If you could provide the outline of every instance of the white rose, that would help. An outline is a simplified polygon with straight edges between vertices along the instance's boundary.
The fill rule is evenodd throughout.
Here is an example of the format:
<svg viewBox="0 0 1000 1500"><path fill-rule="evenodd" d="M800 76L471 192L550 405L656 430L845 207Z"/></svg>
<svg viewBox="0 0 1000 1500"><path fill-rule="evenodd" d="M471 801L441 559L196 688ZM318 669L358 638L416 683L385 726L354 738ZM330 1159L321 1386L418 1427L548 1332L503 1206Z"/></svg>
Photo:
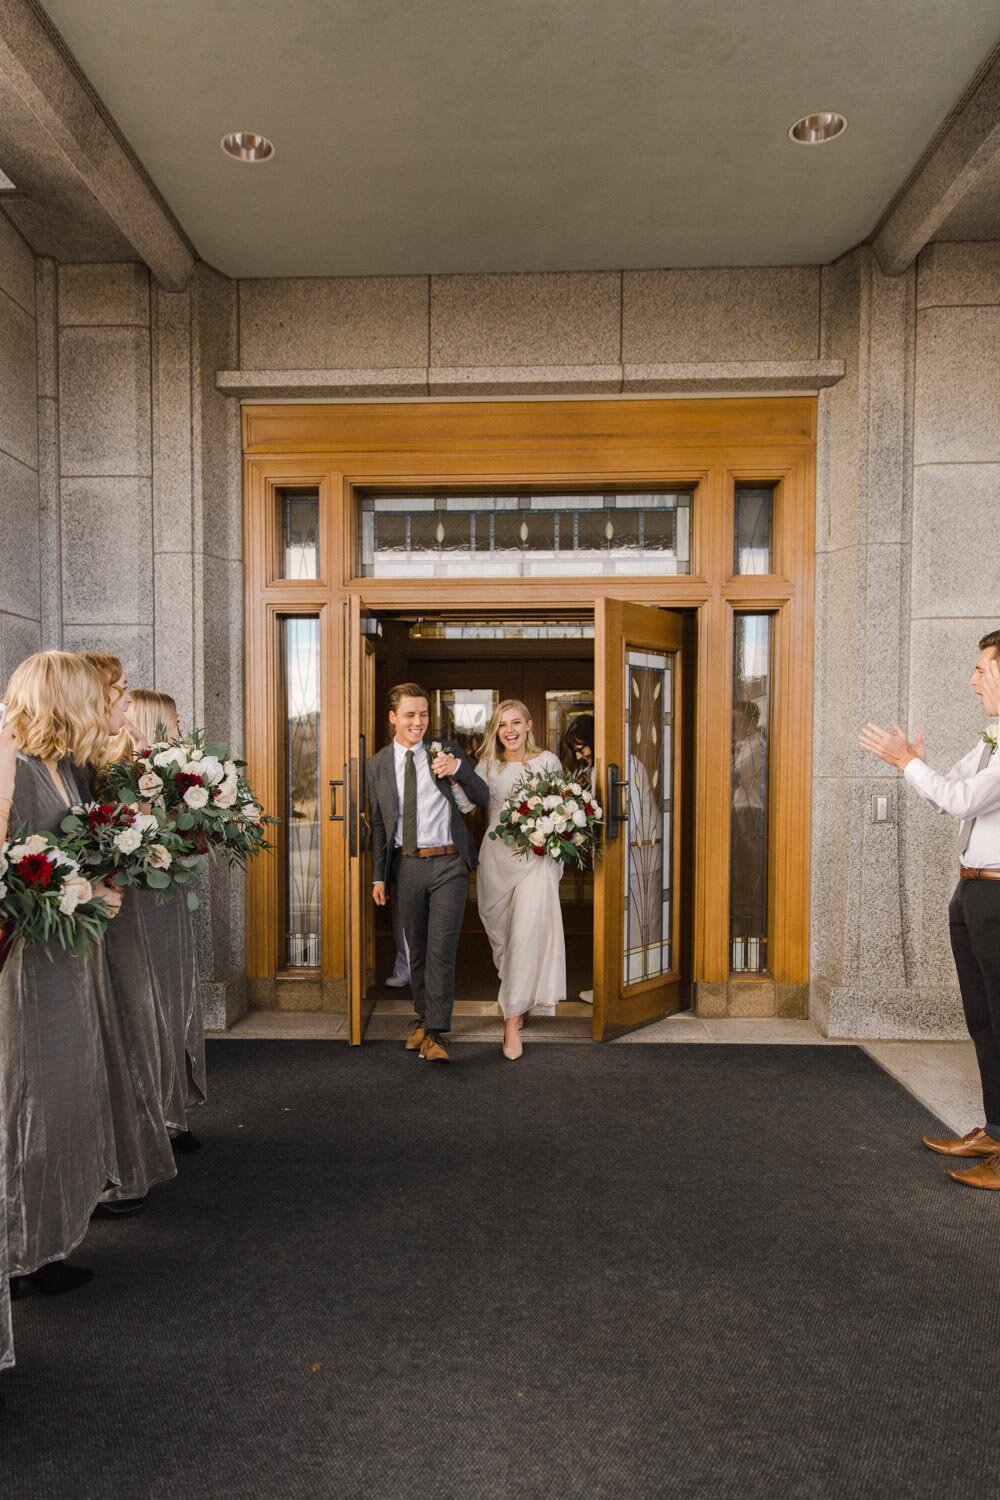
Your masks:
<svg viewBox="0 0 1000 1500"><path fill-rule="evenodd" d="M172 862L172 855L164 845L157 843L150 846L148 853L148 863L152 868L164 870L169 868Z"/></svg>
<svg viewBox="0 0 1000 1500"><path fill-rule="evenodd" d="M6 845L4 849L0 850L0 876L6 873L8 866L8 861L6 855Z"/></svg>
<svg viewBox="0 0 1000 1500"><path fill-rule="evenodd" d="M571 814L577 808L578 804L572 797L568 797L565 801L564 808L567 814Z"/></svg>
<svg viewBox="0 0 1000 1500"><path fill-rule="evenodd" d="M575 781L569 785L569 792L575 797L582 795L583 787Z"/></svg>
<svg viewBox="0 0 1000 1500"><path fill-rule="evenodd" d="M214 801L217 806L224 808L232 808L236 802L238 789L236 783L225 779L216 789L214 795Z"/></svg>
<svg viewBox="0 0 1000 1500"><path fill-rule="evenodd" d="M511 823L519 823L522 821L521 814L515 810L511 813L510 820Z"/></svg>
<svg viewBox="0 0 1000 1500"><path fill-rule="evenodd" d="M4 899L7 894L7 887L5 883L0 879L0 900Z"/></svg>
<svg viewBox="0 0 1000 1500"><path fill-rule="evenodd" d="M212 786L222 781L224 773L222 764L215 756L205 755L198 762L197 771L206 785Z"/></svg>
<svg viewBox="0 0 1000 1500"><path fill-rule="evenodd" d="M592 803L592 815L599 820L602 816L602 810L599 804L595 803Z"/></svg>
<svg viewBox="0 0 1000 1500"><path fill-rule="evenodd" d="M172 766L180 768L186 765L188 756L182 747L170 747L154 755L153 760L154 765L164 768Z"/></svg>
<svg viewBox="0 0 1000 1500"><path fill-rule="evenodd" d="M224 763L224 770L226 779L230 779L235 780L238 775L238 769L234 761L227 759Z"/></svg>
<svg viewBox="0 0 1000 1500"><path fill-rule="evenodd" d="M539 848L543 847L545 843L545 834L535 831L529 837L529 841L534 847Z"/></svg>
<svg viewBox="0 0 1000 1500"><path fill-rule="evenodd" d="M536 808L542 806L542 799L536 795L528 799L528 806Z"/></svg>
<svg viewBox="0 0 1000 1500"><path fill-rule="evenodd" d="M133 826L141 835L152 830L158 830L159 825L157 819L153 814L141 813L135 817Z"/></svg>
<svg viewBox="0 0 1000 1500"><path fill-rule="evenodd" d="M255 824L260 822L261 816L261 808L253 801L244 803L241 810L246 820Z"/></svg>
<svg viewBox="0 0 1000 1500"><path fill-rule="evenodd" d="M124 854L131 854L140 847L142 841L141 834L136 827L127 827L114 836L113 844Z"/></svg>
<svg viewBox="0 0 1000 1500"><path fill-rule="evenodd" d="M207 805L209 797L208 789L204 786L192 786L185 791L183 801L191 808L197 810L203 808Z"/></svg>
<svg viewBox="0 0 1000 1500"><path fill-rule="evenodd" d="M59 910L64 915L73 915L78 905L91 900L93 895L93 890L90 882L80 876L65 882L59 904Z"/></svg>
<svg viewBox="0 0 1000 1500"><path fill-rule="evenodd" d="M47 851L49 847L48 842L43 836L38 834L29 836L25 841L24 847L30 854L39 853Z"/></svg>
<svg viewBox="0 0 1000 1500"><path fill-rule="evenodd" d="M579 828L584 828L587 822L587 818L586 814L582 808L577 808L572 815L572 822Z"/></svg>
<svg viewBox="0 0 1000 1500"><path fill-rule="evenodd" d="M572 842L576 845L583 845L586 841L586 836L581 832L577 832L573 835Z"/></svg>
<svg viewBox="0 0 1000 1500"><path fill-rule="evenodd" d="M10 847L9 852L9 857L12 862L17 864L30 853L35 852L29 846L27 842Z"/></svg>
<svg viewBox="0 0 1000 1500"><path fill-rule="evenodd" d="M551 818L544 816L538 819L536 826L538 832L547 835L553 831L553 823Z"/></svg>
<svg viewBox="0 0 1000 1500"><path fill-rule="evenodd" d="M76 874L79 869L79 865L77 861L63 851L53 848L49 850L49 856L56 865L64 868L72 874Z"/></svg>
<svg viewBox="0 0 1000 1500"><path fill-rule="evenodd" d="M139 791L147 797L155 797L163 788L164 784L161 777L154 772L150 771L140 777L138 781Z"/></svg>
<svg viewBox="0 0 1000 1500"><path fill-rule="evenodd" d="M193 762L198 762L202 760L204 752L201 749L196 747L190 751L189 759Z"/></svg>
<svg viewBox="0 0 1000 1500"><path fill-rule="evenodd" d="M544 798L543 804L548 810L559 806L561 800L559 796L555 795L549 795Z"/></svg>

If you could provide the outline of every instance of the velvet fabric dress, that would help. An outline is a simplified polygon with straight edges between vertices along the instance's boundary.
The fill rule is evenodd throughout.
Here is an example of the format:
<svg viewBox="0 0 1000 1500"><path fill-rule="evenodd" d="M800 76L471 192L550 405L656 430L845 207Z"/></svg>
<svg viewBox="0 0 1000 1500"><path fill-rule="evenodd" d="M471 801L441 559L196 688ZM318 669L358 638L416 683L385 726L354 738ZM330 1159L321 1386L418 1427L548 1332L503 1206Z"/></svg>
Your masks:
<svg viewBox="0 0 1000 1500"><path fill-rule="evenodd" d="M182 894L166 902L158 902L153 892L134 892L152 959L153 989L160 1046L161 1101L168 1129L182 1133L189 1129L188 1112L204 1102L207 1094L204 1032L193 921Z"/></svg>
<svg viewBox="0 0 1000 1500"><path fill-rule="evenodd" d="M93 943L84 957L66 953L56 947L50 960L43 948L17 942L9 949L0 977L0 1106L6 1209L7 1271L13 1275L27 1274L50 1262L66 1258L85 1236L93 1210L107 1184L118 1179L101 1017L110 999L110 984L103 944ZM85 773L66 761L58 768L66 796L61 798L43 762L18 753L8 838L12 842L18 833L58 832L69 805L85 799L88 789Z"/></svg>

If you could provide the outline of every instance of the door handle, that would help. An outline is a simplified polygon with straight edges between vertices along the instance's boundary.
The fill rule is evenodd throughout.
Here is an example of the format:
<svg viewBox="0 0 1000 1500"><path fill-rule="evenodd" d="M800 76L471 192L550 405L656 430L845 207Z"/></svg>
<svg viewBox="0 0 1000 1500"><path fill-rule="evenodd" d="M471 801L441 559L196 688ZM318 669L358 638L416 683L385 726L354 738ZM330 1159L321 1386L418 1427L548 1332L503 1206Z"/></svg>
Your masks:
<svg viewBox="0 0 1000 1500"><path fill-rule="evenodd" d="M337 811L338 790L342 791L345 783L347 769L345 764L343 779L329 781L330 795L330 804L329 821L344 822L344 814Z"/></svg>
<svg viewBox="0 0 1000 1500"><path fill-rule="evenodd" d="M617 838L628 817L628 782L622 778L619 765L609 763L607 771L607 784L605 834L606 841L610 842Z"/></svg>

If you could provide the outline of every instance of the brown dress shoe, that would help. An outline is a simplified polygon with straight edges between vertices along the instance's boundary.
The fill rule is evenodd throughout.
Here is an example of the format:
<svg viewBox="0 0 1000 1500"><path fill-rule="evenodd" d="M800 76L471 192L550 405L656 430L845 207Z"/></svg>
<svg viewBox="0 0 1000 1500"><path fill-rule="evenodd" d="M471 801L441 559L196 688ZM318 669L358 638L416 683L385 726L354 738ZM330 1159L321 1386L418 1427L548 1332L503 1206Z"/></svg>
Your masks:
<svg viewBox="0 0 1000 1500"><path fill-rule="evenodd" d="M987 1160L974 1166L960 1170L949 1169L948 1175L959 1182L974 1188L1000 1190L1000 1150Z"/></svg>
<svg viewBox="0 0 1000 1500"><path fill-rule="evenodd" d="M405 1043L405 1050L410 1051L416 1051L421 1048L425 1038L426 1032L426 1028L424 1020L420 1018L416 1027L408 1037Z"/></svg>
<svg viewBox="0 0 1000 1500"><path fill-rule="evenodd" d="M1000 1143L988 1136L983 1127L976 1127L960 1138L923 1138L923 1145L934 1152L955 1157L987 1157L996 1153L1000 1147Z"/></svg>
<svg viewBox="0 0 1000 1500"><path fill-rule="evenodd" d="M436 1062L450 1062L450 1057L440 1038L429 1033L424 1039L420 1049L420 1059Z"/></svg>

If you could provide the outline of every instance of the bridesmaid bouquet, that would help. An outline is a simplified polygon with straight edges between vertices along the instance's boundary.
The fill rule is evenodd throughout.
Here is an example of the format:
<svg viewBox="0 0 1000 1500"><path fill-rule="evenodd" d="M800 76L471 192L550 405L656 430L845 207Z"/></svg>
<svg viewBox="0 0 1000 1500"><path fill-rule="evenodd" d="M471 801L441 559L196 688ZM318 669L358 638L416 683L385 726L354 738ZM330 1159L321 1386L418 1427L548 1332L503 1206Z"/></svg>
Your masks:
<svg viewBox="0 0 1000 1500"><path fill-rule="evenodd" d="M43 947L51 959L53 943L65 951L84 952L91 940L102 936L109 919L103 901L94 898L92 885L69 848L50 833L25 836L22 830L19 842L0 844L0 965L9 946L18 940Z"/></svg>
<svg viewBox="0 0 1000 1500"><path fill-rule="evenodd" d="M102 774L99 788L127 805L144 804L159 814L201 854L220 852L233 864L245 865L247 859L271 847L266 837L266 826L277 820L265 816L244 772L246 762L230 757L227 745L207 743L203 731L194 731L179 740L158 742L141 750L134 760L112 763Z"/></svg>
<svg viewBox="0 0 1000 1500"><path fill-rule="evenodd" d="M105 879L122 888L136 887L156 891L165 901L192 884L205 869L205 856L191 850L183 836L170 826L162 813L142 813L135 804L91 802L72 808L60 826L67 837L65 846L94 879ZM197 909L199 902L196 892L189 888L185 892L189 909Z"/></svg>
<svg viewBox="0 0 1000 1500"><path fill-rule="evenodd" d="M518 782L501 808L498 824L489 834L490 839L500 839L517 857L546 856L564 865L584 868L594 862L597 854L603 811L590 790L581 782L570 778L560 771L530 773Z"/></svg>

